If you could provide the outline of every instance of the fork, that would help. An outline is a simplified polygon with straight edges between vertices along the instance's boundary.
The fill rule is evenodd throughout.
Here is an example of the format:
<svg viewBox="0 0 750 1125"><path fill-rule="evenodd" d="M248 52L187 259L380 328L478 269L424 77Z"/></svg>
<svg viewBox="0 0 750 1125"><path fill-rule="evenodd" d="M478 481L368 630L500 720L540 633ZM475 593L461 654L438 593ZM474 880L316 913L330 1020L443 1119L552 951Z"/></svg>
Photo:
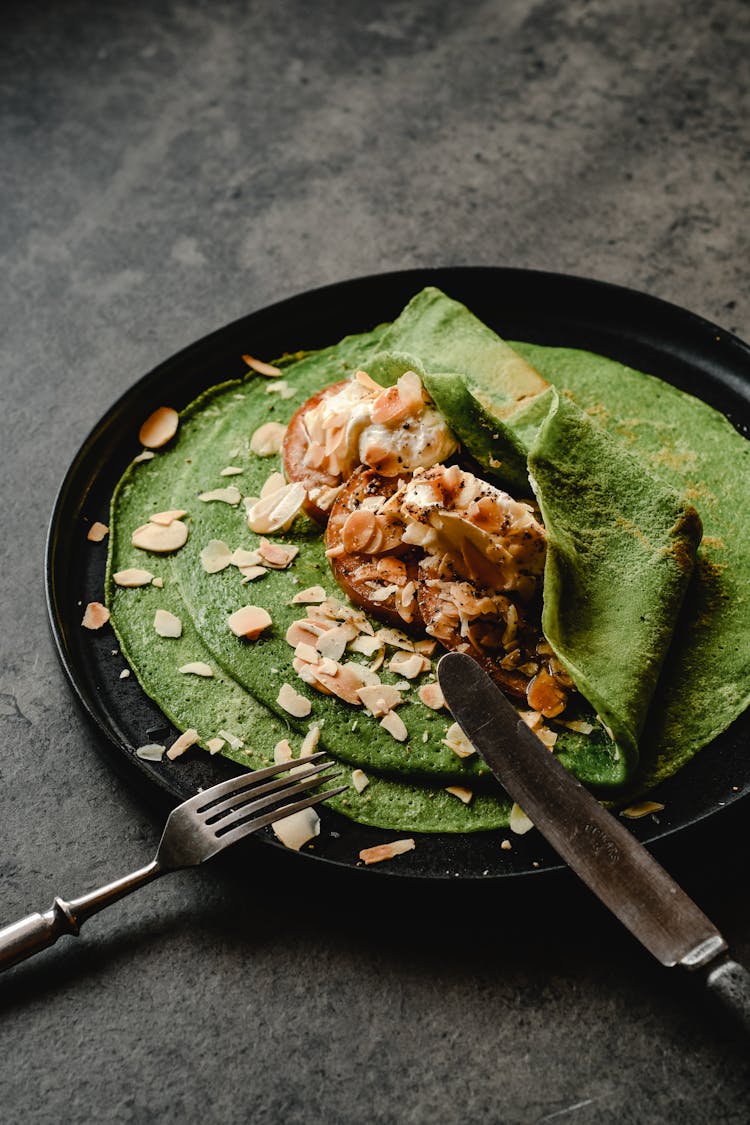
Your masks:
<svg viewBox="0 0 750 1125"><path fill-rule="evenodd" d="M323 751L241 775L200 792L173 809L168 818L154 859L150 864L96 890L67 902L57 896L48 912L32 914L0 930L0 971L9 967L52 945L64 934L78 935L83 921L142 886L169 872L200 864L259 829L338 794L348 787L341 786L277 807L272 807L337 776L323 774L333 763L327 762L310 765L325 756ZM289 769L294 769L295 777L268 779ZM312 767L297 773L299 766Z"/></svg>

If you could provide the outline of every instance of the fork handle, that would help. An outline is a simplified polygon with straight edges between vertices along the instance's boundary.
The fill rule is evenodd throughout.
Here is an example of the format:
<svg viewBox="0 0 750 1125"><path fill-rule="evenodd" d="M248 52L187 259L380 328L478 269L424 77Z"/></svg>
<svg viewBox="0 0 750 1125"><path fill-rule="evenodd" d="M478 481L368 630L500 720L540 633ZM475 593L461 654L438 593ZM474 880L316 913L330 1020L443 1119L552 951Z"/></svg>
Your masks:
<svg viewBox="0 0 750 1125"><path fill-rule="evenodd" d="M69 902L56 897L51 908L43 913L34 913L0 930L0 971L10 967L55 943L64 934L77 936L84 921L109 905L156 878L165 873L165 869L154 860L151 864L114 882Z"/></svg>

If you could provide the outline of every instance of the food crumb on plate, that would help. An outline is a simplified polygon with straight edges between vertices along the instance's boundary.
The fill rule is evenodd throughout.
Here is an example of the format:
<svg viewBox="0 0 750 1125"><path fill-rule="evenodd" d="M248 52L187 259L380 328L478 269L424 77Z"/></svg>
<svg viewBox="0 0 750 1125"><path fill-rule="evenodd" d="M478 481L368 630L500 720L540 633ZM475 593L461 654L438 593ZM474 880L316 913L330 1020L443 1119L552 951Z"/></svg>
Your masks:
<svg viewBox="0 0 750 1125"><path fill-rule="evenodd" d="M359 859L367 865L372 864L393 858L412 850L416 847L414 838L406 838L379 845L359 851Z"/></svg>

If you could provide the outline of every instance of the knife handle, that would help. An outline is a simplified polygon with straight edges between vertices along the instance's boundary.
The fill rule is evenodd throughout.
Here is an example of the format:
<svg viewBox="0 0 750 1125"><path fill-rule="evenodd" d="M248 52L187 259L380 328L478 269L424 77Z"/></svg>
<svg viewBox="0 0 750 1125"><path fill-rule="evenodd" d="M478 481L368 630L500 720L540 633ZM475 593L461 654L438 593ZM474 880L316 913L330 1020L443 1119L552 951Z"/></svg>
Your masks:
<svg viewBox="0 0 750 1125"><path fill-rule="evenodd" d="M701 969L697 970L697 975L701 976L711 996L731 1019L737 1030L741 1029L750 1037L750 972L740 964L726 956L717 962L711 962Z"/></svg>

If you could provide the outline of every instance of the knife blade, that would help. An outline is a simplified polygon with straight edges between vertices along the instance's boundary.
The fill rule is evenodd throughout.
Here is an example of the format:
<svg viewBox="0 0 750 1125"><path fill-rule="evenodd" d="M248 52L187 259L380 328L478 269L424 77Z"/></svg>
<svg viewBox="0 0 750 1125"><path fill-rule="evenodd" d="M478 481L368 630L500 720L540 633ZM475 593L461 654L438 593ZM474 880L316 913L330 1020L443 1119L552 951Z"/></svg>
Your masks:
<svg viewBox="0 0 750 1125"><path fill-rule="evenodd" d="M577 875L663 965L701 971L708 986L750 1032L750 973L726 956L727 944L720 932L639 841L574 778L536 736L479 664L465 653L452 652L443 656L438 665L438 680L453 717L509 795Z"/></svg>

